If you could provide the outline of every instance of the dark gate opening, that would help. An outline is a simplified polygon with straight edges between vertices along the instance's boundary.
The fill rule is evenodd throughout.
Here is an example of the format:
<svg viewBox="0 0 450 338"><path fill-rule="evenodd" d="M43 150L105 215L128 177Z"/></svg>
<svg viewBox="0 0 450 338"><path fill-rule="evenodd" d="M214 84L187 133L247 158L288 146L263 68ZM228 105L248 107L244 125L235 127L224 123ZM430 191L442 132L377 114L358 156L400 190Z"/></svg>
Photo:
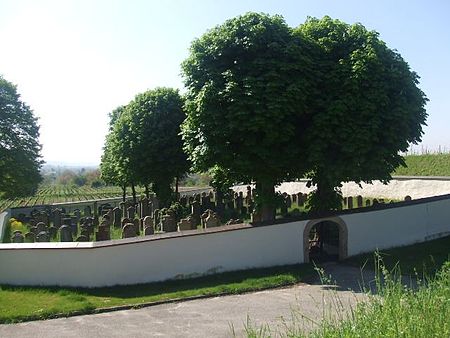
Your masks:
<svg viewBox="0 0 450 338"><path fill-rule="evenodd" d="M339 227L337 223L330 221L324 221L314 225L311 229L309 233L309 261L319 262L338 261L339 259Z"/></svg>

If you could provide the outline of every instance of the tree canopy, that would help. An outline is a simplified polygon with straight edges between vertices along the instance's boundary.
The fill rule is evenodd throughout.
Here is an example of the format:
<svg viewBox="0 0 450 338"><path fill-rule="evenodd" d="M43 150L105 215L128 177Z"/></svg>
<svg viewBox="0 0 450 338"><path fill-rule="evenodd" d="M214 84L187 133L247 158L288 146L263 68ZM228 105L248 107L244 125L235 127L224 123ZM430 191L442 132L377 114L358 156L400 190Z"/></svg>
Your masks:
<svg viewBox="0 0 450 338"><path fill-rule="evenodd" d="M316 193L321 196L313 196L312 207L317 210L325 210L338 207L342 204L336 194L342 182L352 181L359 182L369 182L376 179L386 181L391 180L391 174L399 165L405 165L400 152L406 152L410 143L417 144L421 139L422 131L427 115L425 110L426 96L417 86L419 77L409 67L398 52L390 49L380 40L377 32L368 30L360 24L351 25L327 17L320 19L310 18L296 30L299 38L306 39L319 48L320 53L316 54L316 70L320 94L313 98L311 108L311 122L307 132L308 161L310 166L309 176L317 187Z"/></svg>
<svg viewBox="0 0 450 338"><path fill-rule="evenodd" d="M171 185L175 178L182 176L189 168L187 157L182 148L182 140L180 134L180 126L185 117L183 109L183 100L178 91L170 88L157 88L138 95L126 106L110 114L111 124L110 132L107 136L102 159L102 173L113 181L147 186L152 185L152 189L157 195L162 205L167 205L172 197Z"/></svg>
<svg viewBox="0 0 450 338"><path fill-rule="evenodd" d="M187 118L183 124L182 131L186 150L196 170L204 170L216 166L223 168L224 172L231 173L248 182L255 181L260 204L267 206L262 212L266 214L265 218L273 218L274 194L274 185L293 175L298 176L305 174L305 168L299 160L305 155L302 147L291 147L292 142L303 135L305 128L303 118L307 111L306 99L311 91L310 81L313 65L306 52L307 48L302 41L297 38L281 17L250 13L227 21L222 25L214 28L192 43L189 58L181 65L187 89Z"/></svg>
<svg viewBox="0 0 450 338"><path fill-rule="evenodd" d="M285 179L309 176L318 189L312 200L314 209L338 207L338 190L342 181L369 181L374 179L389 180L392 170L404 162L398 151L406 151L409 143L419 143L426 117L425 107L426 97L418 87L418 77L398 53L388 48L375 31L368 31L360 24L350 25L325 17L319 20L311 18L294 30L287 26L281 17L262 14L248 13L225 22L209 31L192 43L189 58L181 65L187 91L187 117L182 127L185 148L196 169L201 171L216 166L226 173L226 179L237 177L242 180L256 182L257 193L263 206L262 215L263 220L273 220L274 186Z"/></svg>
<svg viewBox="0 0 450 338"><path fill-rule="evenodd" d="M0 75L0 195L12 197L22 196L32 194L36 191L38 185L41 180L40 172L40 168L42 164L40 152L41 146L38 141L39 135L39 128L37 120L29 106L22 102L18 93L16 86L6 80Z"/></svg>

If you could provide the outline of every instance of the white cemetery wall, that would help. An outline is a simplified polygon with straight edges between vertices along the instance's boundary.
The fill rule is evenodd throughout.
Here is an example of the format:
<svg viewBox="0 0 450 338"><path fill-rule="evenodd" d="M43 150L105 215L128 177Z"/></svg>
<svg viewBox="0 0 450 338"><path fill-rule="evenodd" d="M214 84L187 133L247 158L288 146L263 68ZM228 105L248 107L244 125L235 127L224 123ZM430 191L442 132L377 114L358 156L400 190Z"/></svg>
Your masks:
<svg viewBox="0 0 450 338"><path fill-rule="evenodd" d="M40 243L0 245L0 284L37 285L57 285L95 287L109 285L142 283L170 279L191 277L209 273L301 263L303 259L303 251L301 238L304 221L286 224L215 232L202 234L195 230L190 233L198 233L191 236L181 236L152 240L132 239L93 243Z"/></svg>

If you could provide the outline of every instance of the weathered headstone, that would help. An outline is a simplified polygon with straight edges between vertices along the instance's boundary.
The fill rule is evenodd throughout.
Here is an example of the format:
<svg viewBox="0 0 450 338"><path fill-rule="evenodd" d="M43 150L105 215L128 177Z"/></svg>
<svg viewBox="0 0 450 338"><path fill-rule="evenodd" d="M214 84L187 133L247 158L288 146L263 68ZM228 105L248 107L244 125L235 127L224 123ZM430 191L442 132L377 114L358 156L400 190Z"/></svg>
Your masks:
<svg viewBox="0 0 450 338"><path fill-rule="evenodd" d="M191 230L195 228L193 217L190 215L185 218L181 219L178 223L178 230L180 231Z"/></svg>
<svg viewBox="0 0 450 338"><path fill-rule="evenodd" d="M208 215L204 221L204 224L205 228L217 227L220 226L220 220L217 214L211 210L208 210Z"/></svg>
<svg viewBox="0 0 450 338"><path fill-rule="evenodd" d="M117 228L121 227L121 222L122 212L120 208L116 207L113 210L113 224L115 228Z"/></svg>
<svg viewBox="0 0 450 338"><path fill-rule="evenodd" d="M404 201L411 201L412 200L411 196L407 195L406 197L405 195Z"/></svg>
<svg viewBox="0 0 450 338"><path fill-rule="evenodd" d="M44 231L47 231L47 227L45 223L41 222L38 222L36 225L37 229L37 233Z"/></svg>
<svg viewBox="0 0 450 338"><path fill-rule="evenodd" d="M72 228L66 225L64 225L59 228L60 236L60 241L63 242L71 242L73 241L72 232Z"/></svg>
<svg viewBox="0 0 450 338"><path fill-rule="evenodd" d="M132 206L131 206L127 208L127 218L132 219L134 219L135 215L135 208Z"/></svg>
<svg viewBox="0 0 450 338"><path fill-rule="evenodd" d="M108 226L100 226L99 225L98 230L96 233L96 241L103 241L110 240L110 230Z"/></svg>
<svg viewBox="0 0 450 338"><path fill-rule="evenodd" d="M122 238L127 238L136 237L136 232L135 225L132 223L127 223L122 229Z"/></svg>
<svg viewBox="0 0 450 338"><path fill-rule="evenodd" d="M359 194L356 198L357 202L357 207L359 208L363 207L363 197L360 195Z"/></svg>
<svg viewBox="0 0 450 338"><path fill-rule="evenodd" d="M194 200L192 204L191 205L191 213L193 220L195 224L196 225L200 224L201 209L198 201Z"/></svg>
<svg viewBox="0 0 450 338"><path fill-rule="evenodd" d="M85 235L81 234L80 233L80 237L79 235L76 239L77 242L89 242L90 240L90 238Z"/></svg>
<svg viewBox="0 0 450 338"><path fill-rule="evenodd" d="M153 218L150 216L145 216L143 220L144 234L145 236L149 235L153 235L155 231L154 230Z"/></svg>
<svg viewBox="0 0 450 338"><path fill-rule="evenodd" d="M53 212L53 225L57 228L59 228L61 226L62 218L62 214L60 209L55 209Z"/></svg>
<svg viewBox="0 0 450 338"><path fill-rule="evenodd" d="M25 243L34 243L35 241L36 236L33 232L29 232L25 234L24 239Z"/></svg>
<svg viewBox="0 0 450 338"><path fill-rule="evenodd" d="M38 233L36 237L36 242L49 242L50 240L48 233L46 231L42 231Z"/></svg>
<svg viewBox="0 0 450 338"><path fill-rule="evenodd" d="M140 234L140 219L136 218L134 219L133 220L133 224L135 225L136 235L137 236L141 235Z"/></svg>
<svg viewBox="0 0 450 338"><path fill-rule="evenodd" d="M51 239L55 239L57 234L58 228L54 226L50 226L48 229L48 232Z"/></svg>
<svg viewBox="0 0 450 338"><path fill-rule="evenodd" d="M350 195L347 199L347 208L349 209L353 209L353 197L351 196Z"/></svg>
<svg viewBox="0 0 450 338"><path fill-rule="evenodd" d="M161 221L162 229L164 232L176 232L177 230L177 224L175 215L170 209L169 212L161 217Z"/></svg>
<svg viewBox="0 0 450 338"><path fill-rule="evenodd" d="M365 206L367 207L371 205L371 200L370 199L366 199Z"/></svg>
<svg viewBox="0 0 450 338"><path fill-rule="evenodd" d="M92 211L90 206L88 205L84 207L84 216L87 217L92 217Z"/></svg>
<svg viewBox="0 0 450 338"><path fill-rule="evenodd" d="M20 232L15 232L11 239L11 242L14 243L24 243L24 238L23 234L19 231Z"/></svg>

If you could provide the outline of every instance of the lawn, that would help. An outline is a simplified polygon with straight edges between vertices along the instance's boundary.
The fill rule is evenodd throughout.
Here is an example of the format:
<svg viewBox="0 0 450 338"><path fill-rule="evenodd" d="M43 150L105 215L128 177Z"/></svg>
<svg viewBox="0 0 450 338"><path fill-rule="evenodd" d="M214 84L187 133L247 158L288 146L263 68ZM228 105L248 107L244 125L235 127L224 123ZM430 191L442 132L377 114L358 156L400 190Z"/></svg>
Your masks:
<svg viewBox="0 0 450 338"><path fill-rule="evenodd" d="M202 296L209 296L229 294L235 294L290 285L300 282L314 273L313 267L307 264L231 272L184 280L176 280L138 285L95 288L22 287L10 286L0 286L0 323L8 323L49 318L77 314L92 313L99 309L129 305L136 307L153 302L159 302L168 300Z"/></svg>
<svg viewBox="0 0 450 338"><path fill-rule="evenodd" d="M396 169L393 175L420 176L450 176L450 153L441 153L437 154L409 155L405 156L406 168L402 167Z"/></svg>
<svg viewBox="0 0 450 338"><path fill-rule="evenodd" d="M427 242L386 250L380 251L380 254L386 267L391 271L398 263L402 274L414 274L416 270L421 275L424 273L428 275L434 274L445 262L450 260L450 236ZM374 253L368 253L349 258L345 262L353 265L362 266L364 265L373 269L375 264Z"/></svg>

